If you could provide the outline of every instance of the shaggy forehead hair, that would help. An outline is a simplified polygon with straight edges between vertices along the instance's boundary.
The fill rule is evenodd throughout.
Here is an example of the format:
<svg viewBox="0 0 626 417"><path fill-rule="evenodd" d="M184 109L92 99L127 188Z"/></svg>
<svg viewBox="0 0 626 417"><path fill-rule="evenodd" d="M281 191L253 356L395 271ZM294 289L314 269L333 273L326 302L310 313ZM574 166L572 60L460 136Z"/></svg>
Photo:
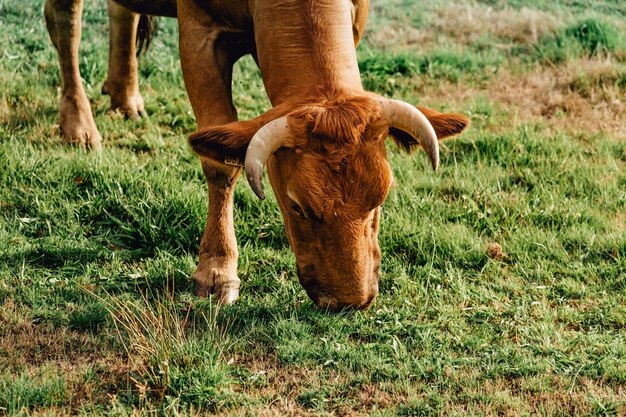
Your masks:
<svg viewBox="0 0 626 417"><path fill-rule="evenodd" d="M391 172L385 157L384 140L388 133L388 126L381 117L379 105L376 101L367 97L351 96L341 96L310 105L304 106L289 114L289 125L296 142L296 147L301 153L296 173L290 183L292 190L302 199L301 204L305 204L319 220L338 215L360 216L381 204L386 196L391 180Z"/></svg>

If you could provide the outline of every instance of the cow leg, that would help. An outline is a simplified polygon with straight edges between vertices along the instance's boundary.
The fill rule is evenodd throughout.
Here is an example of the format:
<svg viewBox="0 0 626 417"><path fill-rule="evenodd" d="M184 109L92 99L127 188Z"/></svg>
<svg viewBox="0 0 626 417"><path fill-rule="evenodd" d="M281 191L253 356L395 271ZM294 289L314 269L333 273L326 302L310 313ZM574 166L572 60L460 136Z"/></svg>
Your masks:
<svg viewBox="0 0 626 417"><path fill-rule="evenodd" d="M224 41L208 14L199 8L193 0L180 0L178 4L180 56L185 86L194 111L199 129L238 120L232 101L231 83L232 77L232 66L240 54L229 52L228 43ZM196 294L203 297L214 294L221 303L229 303L238 298L240 281L237 275L237 264L238 252L233 221L233 198L236 181L240 173L241 168L202 158L202 167L207 181L209 202L207 223L201 240L198 267L193 276Z"/></svg>
<svg viewBox="0 0 626 417"><path fill-rule="evenodd" d="M112 0L108 0L108 7L110 28L109 59L109 66L107 79L103 86L102 92L111 96L111 110L118 110L128 118L137 119L145 113L143 99L139 92L138 85L136 46L137 27L140 15L134 13Z"/></svg>
<svg viewBox="0 0 626 417"><path fill-rule="evenodd" d="M208 184L209 206L207 222L201 241L198 265L193 277L195 282L194 289L195 294L202 297L206 297L210 294L215 294L218 300L223 303L230 303L238 299L240 282L237 273L237 264L238 252L233 223L233 199L235 184L240 172L238 168L227 168L203 159L202 166Z"/></svg>
<svg viewBox="0 0 626 417"><path fill-rule="evenodd" d="M81 31L82 0L47 0L44 9L46 25L51 39L58 52L62 82L62 92L59 123L62 137L65 142L78 144L82 147L97 150L101 149L101 137L95 124L91 108L82 84L78 64L78 53Z"/></svg>

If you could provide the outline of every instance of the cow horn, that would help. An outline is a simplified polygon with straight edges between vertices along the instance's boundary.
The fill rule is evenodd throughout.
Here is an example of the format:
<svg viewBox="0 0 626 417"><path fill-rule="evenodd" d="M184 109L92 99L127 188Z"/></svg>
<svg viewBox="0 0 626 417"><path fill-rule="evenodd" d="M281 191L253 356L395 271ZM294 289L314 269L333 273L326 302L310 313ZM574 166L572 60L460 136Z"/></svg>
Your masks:
<svg viewBox="0 0 626 417"><path fill-rule="evenodd" d="M246 151L245 164L245 168L247 179L252 189L261 200L265 199L265 195L262 187L262 177L265 165L270 156L286 142L289 133L287 117L283 116L270 122L257 131L251 140Z"/></svg>
<svg viewBox="0 0 626 417"><path fill-rule="evenodd" d="M415 107L399 100L389 99L383 99L381 102L381 112L384 119L388 122L389 126L399 129L408 133L416 140L426 152L431 162L434 171L437 169L439 164L439 147L437 137L434 129L424 114Z"/></svg>

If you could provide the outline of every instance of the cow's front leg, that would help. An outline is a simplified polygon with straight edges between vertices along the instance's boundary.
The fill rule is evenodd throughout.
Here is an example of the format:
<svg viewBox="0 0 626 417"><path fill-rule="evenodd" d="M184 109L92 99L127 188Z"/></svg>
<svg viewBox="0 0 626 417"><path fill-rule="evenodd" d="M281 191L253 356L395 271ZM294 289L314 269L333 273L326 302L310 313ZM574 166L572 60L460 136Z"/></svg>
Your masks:
<svg viewBox="0 0 626 417"><path fill-rule="evenodd" d="M108 75L103 87L102 92L111 96L111 110L118 110L128 118L137 119L145 113L143 99L139 92L138 83L136 47L137 28L140 16L111 0L108 0L109 24L110 22L109 63Z"/></svg>
<svg viewBox="0 0 626 417"><path fill-rule="evenodd" d="M209 202L209 209L206 226L201 241L198 266L193 276L195 283L195 293L203 298L213 293L221 303L230 303L237 299L239 295L240 280L237 275L237 264L238 252L233 221L233 199L235 184L240 172L239 168L225 166L216 162L204 159L202 165L208 186Z"/></svg>
<svg viewBox="0 0 626 417"><path fill-rule="evenodd" d="M45 16L46 24L51 40L58 52L62 82L62 92L59 123L62 137L65 142L78 144L82 147L97 150L101 149L101 137L95 124L91 108L82 84L78 64L78 52L81 35L82 0L47 0L45 6Z"/></svg>
<svg viewBox="0 0 626 417"><path fill-rule="evenodd" d="M233 64L242 55L248 52L244 45L223 34L205 11L200 8L194 0L179 0L178 8L181 63L186 89L192 105L199 129L230 122L237 119L236 111L232 103L231 85ZM233 221L233 199L235 184L240 172L240 168L226 165L221 161L202 159L202 167L207 180L209 196L209 205L207 223L201 242L198 267L194 275L196 295L207 296L212 293L223 303L229 303L238 298L240 281L237 275L237 263L238 253Z"/></svg>

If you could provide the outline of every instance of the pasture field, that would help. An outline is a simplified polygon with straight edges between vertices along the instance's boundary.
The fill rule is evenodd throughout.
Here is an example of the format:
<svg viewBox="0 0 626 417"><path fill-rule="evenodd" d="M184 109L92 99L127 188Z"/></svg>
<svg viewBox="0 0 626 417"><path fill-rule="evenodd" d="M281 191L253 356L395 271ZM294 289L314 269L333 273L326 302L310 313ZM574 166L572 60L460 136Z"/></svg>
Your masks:
<svg viewBox="0 0 626 417"><path fill-rule="evenodd" d="M626 415L626 2L611 0L373 0L367 33L358 53L365 87L386 95L441 110L467 112L474 124L462 137L442 143L442 167L433 174L423 153L407 156L390 144L387 150L397 183L383 206L380 238L383 260L379 296L368 311L330 314L314 307L299 284L275 198L258 201L244 180L239 182L235 198L235 222L240 251L241 299L219 310L191 294L191 280L206 214L206 188L199 164L185 140L196 129L178 64L176 21L162 19L157 37L140 62L140 84L150 119L130 122L108 111L109 100L99 92L106 75L108 42L105 1L86 0L80 68L106 148L98 156L61 145L56 123L61 83L55 53L43 25L43 0L0 1L0 415L186 416L207 415L425 416ZM256 116L269 107L255 64L246 58L236 66L234 92L241 119Z"/></svg>

